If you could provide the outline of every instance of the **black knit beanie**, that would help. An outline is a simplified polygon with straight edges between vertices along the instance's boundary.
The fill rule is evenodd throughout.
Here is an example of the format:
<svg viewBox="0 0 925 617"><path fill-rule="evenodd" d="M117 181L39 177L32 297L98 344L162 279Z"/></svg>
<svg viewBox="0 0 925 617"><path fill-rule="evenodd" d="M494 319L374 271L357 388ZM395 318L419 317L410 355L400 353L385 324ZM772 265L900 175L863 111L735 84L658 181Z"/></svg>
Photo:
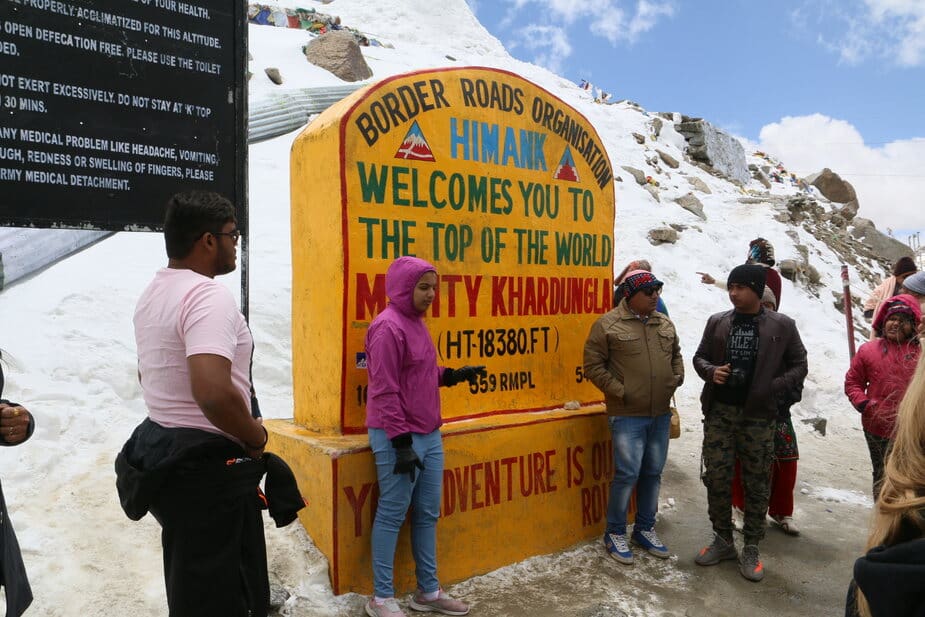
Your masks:
<svg viewBox="0 0 925 617"><path fill-rule="evenodd" d="M897 260L892 270L892 275L897 276L913 273L917 271L917 267L915 262L912 257L904 256Z"/></svg>
<svg viewBox="0 0 925 617"><path fill-rule="evenodd" d="M745 264L735 267L730 273L727 282L727 288L733 284L738 284L746 286L750 288L756 293L759 298L763 297L767 275L767 267L760 265Z"/></svg>

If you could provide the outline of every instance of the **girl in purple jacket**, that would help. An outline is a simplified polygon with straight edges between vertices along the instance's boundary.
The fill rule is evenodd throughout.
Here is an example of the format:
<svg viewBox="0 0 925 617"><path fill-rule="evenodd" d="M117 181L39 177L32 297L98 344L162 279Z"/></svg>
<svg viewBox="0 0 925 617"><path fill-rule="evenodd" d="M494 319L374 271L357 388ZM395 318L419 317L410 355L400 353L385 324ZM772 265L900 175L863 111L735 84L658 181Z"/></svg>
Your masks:
<svg viewBox="0 0 925 617"><path fill-rule="evenodd" d="M920 351L920 344L916 336L916 328L921 318L920 305L914 297L907 295L897 295L882 303L873 325L877 337L861 346L852 361L845 378L845 391L853 406L861 413L864 432L871 456L873 472L873 494L875 501L879 494L884 468L884 460L894 434L898 406L913 376Z"/></svg>
<svg viewBox="0 0 925 617"><path fill-rule="evenodd" d="M370 617L400 617L405 615L394 596L393 577L394 556L399 530L412 504L411 538L418 588L409 601L410 608L420 611L435 611L449 615L466 615L469 611L468 605L451 597L441 589L436 573L436 523L439 515L444 461L440 428L442 422L438 388L467 381L473 383L486 372L483 366L467 366L456 370L437 366L436 351L423 319L424 314L435 298L438 279L434 266L418 257L400 257L391 264L386 274L386 291L391 303L371 322L365 341L368 375L368 397L366 417L370 445L375 458L380 494L372 531L372 561L374 580L374 594L364 608Z"/></svg>

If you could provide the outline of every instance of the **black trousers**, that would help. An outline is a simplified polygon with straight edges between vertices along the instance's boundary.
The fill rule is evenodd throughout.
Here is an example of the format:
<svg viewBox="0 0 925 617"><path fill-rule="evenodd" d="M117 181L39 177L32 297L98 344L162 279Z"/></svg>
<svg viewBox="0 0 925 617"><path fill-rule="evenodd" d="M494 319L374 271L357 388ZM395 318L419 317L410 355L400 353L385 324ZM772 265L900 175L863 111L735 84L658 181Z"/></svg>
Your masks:
<svg viewBox="0 0 925 617"><path fill-rule="evenodd" d="M891 443L888 438L878 436L868 432L864 431L865 438L867 442L872 464L872 491L874 502L878 499L884 475L885 462Z"/></svg>
<svg viewBox="0 0 925 617"><path fill-rule="evenodd" d="M150 511L162 526L162 539L164 571L170 617L266 617L269 600L269 589L264 532L259 499L255 490L247 494L203 499L199 496L185 499L167 487Z"/></svg>

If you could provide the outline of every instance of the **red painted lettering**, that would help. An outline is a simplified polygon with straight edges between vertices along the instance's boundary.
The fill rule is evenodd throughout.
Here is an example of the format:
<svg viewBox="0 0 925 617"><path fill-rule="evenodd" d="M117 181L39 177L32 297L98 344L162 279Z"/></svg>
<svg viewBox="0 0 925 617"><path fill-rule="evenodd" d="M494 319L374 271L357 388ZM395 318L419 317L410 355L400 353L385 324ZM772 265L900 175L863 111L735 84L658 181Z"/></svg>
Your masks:
<svg viewBox="0 0 925 617"><path fill-rule="evenodd" d="M482 471L484 463L476 463L470 466L471 477L472 497L471 506L473 510L481 508L485 506L484 502L479 500L478 494L481 488L478 478L478 474Z"/></svg>
<svg viewBox="0 0 925 617"><path fill-rule="evenodd" d="M500 464L507 468L507 501L511 501L513 498L512 489L513 485L512 478L512 467L513 463L517 460L515 457L508 457L501 459Z"/></svg>
<svg viewBox="0 0 925 617"><path fill-rule="evenodd" d="M446 517L452 515L456 508L456 485L453 470L448 469L444 469L443 474L443 507L441 516Z"/></svg>
<svg viewBox="0 0 925 617"><path fill-rule="evenodd" d="M364 273L356 273L356 319L360 321L370 320L385 308L386 304L385 279L385 274L379 274L375 275L373 284L371 289L369 282L368 275Z"/></svg>
<svg viewBox="0 0 925 617"><path fill-rule="evenodd" d="M354 487L350 486L344 487L344 493L353 512L354 518L355 537L362 536L362 510L365 503L369 496L372 487L372 483L364 483L361 488L358 496L355 494ZM372 515L370 519L372 522Z"/></svg>
<svg viewBox="0 0 925 617"><path fill-rule="evenodd" d="M482 279L482 275L471 276L466 274L464 277L465 288L468 299L469 309L469 317L476 317L477 300Z"/></svg>
<svg viewBox="0 0 925 617"><path fill-rule="evenodd" d="M465 469L461 470L455 467L454 471L456 482L459 507L461 512L467 511L469 504L468 500L469 490L469 476Z"/></svg>
<svg viewBox="0 0 925 617"><path fill-rule="evenodd" d="M532 454L534 483L536 493L543 493L547 492L544 480L545 459L542 453L538 452Z"/></svg>
<svg viewBox="0 0 925 617"><path fill-rule="evenodd" d="M551 459L556 454L556 450L548 450L544 453L545 455L546 481L547 490L550 492L555 492L557 488L553 481L553 477L556 473Z"/></svg>
<svg viewBox="0 0 925 617"><path fill-rule="evenodd" d="M485 464L485 479L486 505L496 504L500 503L500 462L496 460Z"/></svg>

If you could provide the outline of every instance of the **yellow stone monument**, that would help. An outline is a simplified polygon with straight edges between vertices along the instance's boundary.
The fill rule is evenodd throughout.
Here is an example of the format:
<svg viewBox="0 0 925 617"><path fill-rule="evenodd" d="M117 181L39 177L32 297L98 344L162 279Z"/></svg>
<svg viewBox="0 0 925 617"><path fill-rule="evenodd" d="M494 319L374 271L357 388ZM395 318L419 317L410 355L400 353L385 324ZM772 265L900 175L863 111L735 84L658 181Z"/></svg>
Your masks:
<svg viewBox="0 0 925 617"><path fill-rule="evenodd" d="M386 305L384 273L394 257L413 254L434 263L439 273L439 292L426 318L442 366L487 365L488 375L468 388L441 389L445 459L441 521L438 525L438 572L445 585L533 555L555 551L602 533L613 458L599 391L582 376L582 346L593 320L611 307L614 209L613 169L597 132L581 114L545 90L507 71L471 67L418 72L390 78L362 89L324 112L294 142L291 155L292 300L294 420L267 422L271 448L289 460L310 503L299 517L329 563L334 592L371 593L370 533L377 497L376 474L364 427L366 386L364 339L369 323ZM395 568L397 590L414 588L413 569L406 529L400 539Z"/></svg>

